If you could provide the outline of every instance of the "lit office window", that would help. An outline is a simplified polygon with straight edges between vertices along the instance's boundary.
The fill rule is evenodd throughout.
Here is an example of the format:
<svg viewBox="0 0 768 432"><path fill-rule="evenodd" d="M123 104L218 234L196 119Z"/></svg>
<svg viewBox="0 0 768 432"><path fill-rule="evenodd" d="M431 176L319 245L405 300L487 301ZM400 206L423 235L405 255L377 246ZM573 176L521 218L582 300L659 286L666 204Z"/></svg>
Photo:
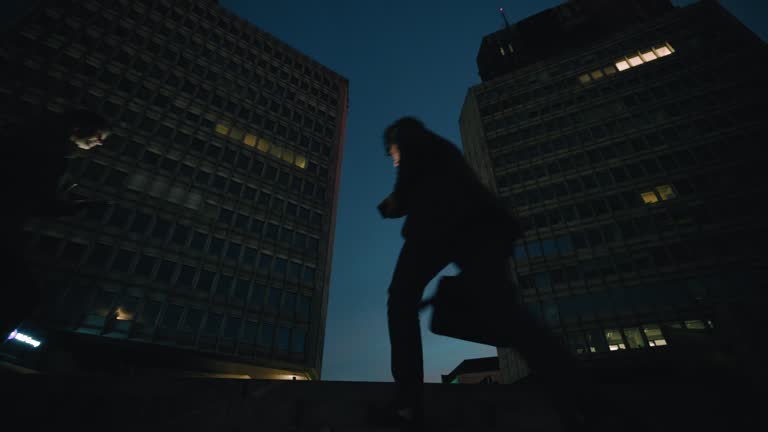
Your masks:
<svg viewBox="0 0 768 432"><path fill-rule="evenodd" d="M307 165L307 161L306 157L300 155L296 155L295 161L295 165L299 167L299 168L306 169Z"/></svg>
<svg viewBox="0 0 768 432"><path fill-rule="evenodd" d="M661 198L661 199L666 201L667 200L676 198L676 194L674 190L671 185L662 185L657 187L656 186L656 191Z"/></svg>
<svg viewBox="0 0 768 432"><path fill-rule="evenodd" d="M625 60L622 60L615 63L616 68L620 71L623 71L629 69L630 67L629 63Z"/></svg>
<svg viewBox="0 0 768 432"><path fill-rule="evenodd" d="M647 52L642 52L640 56L645 62L649 62L654 60L658 58L657 57L656 54L652 51L645 51Z"/></svg>
<svg viewBox="0 0 768 432"><path fill-rule="evenodd" d="M626 347L621 332L617 329L605 329L605 337L610 351L624 350Z"/></svg>
<svg viewBox="0 0 768 432"><path fill-rule="evenodd" d="M591 75L592 79L596 80L602 78L604 75L602 71L598 69L598 70L591 72Z"/></svg>
<svg viewBox="0 0 768 432"><path fill-rule="evenodd" d="M634 67L638 66L644 63L640 56L635 56L628 58L629 65L633 67Z"/></svg>
<svg viewBox="0 0 768 432"><path fill-rule="evenodd" d="M670 45L666 44L661 46L655 47L653 49L655 53L658 57L664 57L672 54L674 51Z"/></svg>
<svg viewBox="0 0 768 432"><path fill-rule="evenodd" d="M271 155L279 159L280 158L281 158L283 153L283 149L280 147L276 145L272 145L270 151Z"/></svg>
<svg viewBox="0 0 768 432"><path fill-rule="evenodd" d="M698 320L686 320L688 321L684 321L685 325L686 328L691 329L695 329L699 330L706 329L708 328L706 323L704 321Z"/></svg>
<svg viewBox="0 0 768 432"><path fill-rule="evenodd" d="M289 163L294 163L294 160L295 156L293 151L286 149L284 151L282 156L283 160Z"/></svg>
<svg viewBox="0 0 768 432"><path fill-rule="evenodd" d="M258 142L257 149L263 152L268 152L270 147L270 145L269 141L263 138L260 138Z"/></svg>
<svg viewBox="0 0 768 432"><path fill-rule="evenodd" d="M507 54L506 53L504 47L499 47L501 55L503 56Z"/></svg>
<svg viewBox="0 0 768 432"><path fill-rule="evenodd" d="M617 72L616 67L612 66L614 65L610 65L602 69L605 75L611 75Z"/></svg>
<svg viewBox="0 0 768 432"><path fill-rule="evenodd" d="M221 124L217 124L215 128L215 131L220 134L223 135L228 135L230 130L228 126Z"/></svg>
<svg viewBox="0 0 768 432"><path fill-rule="evenodd" d="M650 346L653 347L663 346L668 345L666 341L659 326L657 325L649 325L643 327L643 330Z"/></svg>
<svg viewBox="0 0 768 432"><path fill-rule="evenodd" d="M646 345L643 339L639 328L624 328L623 331L630 349L644 348Z"/></svg>
<svg viewBox="0 0 768 432"><path fill-rule="evenodd" d="M257 144L257 137L251 134L245 134L244 141L245 144L251 147L255 147Z"/></svg>
<svg viewBox="0 0 768 432"><path fill-rule="evenodd" d="M591 80L591 78L589 74L582 74L579 78L580 82L583 84L589 83Z"/></svg>
<svg viewBox="0 0 768 432"><path fill-rule="evenodd" d="M656 203L659 201L658 197L655 192L651 191L647 192L644 192L640 194L645 204L651 204Z"/></svg>

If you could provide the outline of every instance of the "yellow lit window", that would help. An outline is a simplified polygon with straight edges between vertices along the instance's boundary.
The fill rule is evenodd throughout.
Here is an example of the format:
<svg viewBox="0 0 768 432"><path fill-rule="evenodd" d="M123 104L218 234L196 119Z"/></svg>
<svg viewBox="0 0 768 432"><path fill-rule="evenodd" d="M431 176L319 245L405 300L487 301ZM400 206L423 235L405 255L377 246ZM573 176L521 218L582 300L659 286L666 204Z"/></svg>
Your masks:
<svg viewBox="0 0 768 432"><path fill-rule="evenodd" d="M251 134L245 134L243 142L247 145L251 147L255 147L257 143L257 137Z"/></svg>
<svg viewBox="0 0 768 432"><path fill-rule="evenodd" d="M659 200L655 192L651 191L647 192L644 192L640 194L645 204L648 204L657 203Z"/></svg>
<svg viewBox="0 0 768 432"><path fill-rule="evenodd" d="M597 70L592 72L591 73L591 77L596 80L601 78L604 76L601 70Z"/></svg>
<svg viewBox="0 0 768 432"><path fill-rule="evenodd" d="M295 164L297 166L303 169L307 167L307 158L301 155L296 155Z"/></svg>
<svg viewBox="0 0 768 432"><path fill-rule="evenodd" d="M605 337L610 351L625 350L626 346L620 331L617 329L605 329Z"/></svg>
<svg viewBox="0 0 768 432"><path fill-rule="evenodd" d="M633 56L628 59L629 65L633 67L639 66L639 65L643 64L643 60L638 56Z"/></svg>
<svg viewBox="0 0 768 432"><path fill-rule="evenodd" d="M662 185L657 187L656 188L656 192L657 191L662 200L667 200L676 198L676 194L673 189L672 186L668 185Z"/></svg>
<svg viewBox="0 0 768 432"><path fill-rule="evenodd" d="M232 128L230 133L230 137L234 139L239 141L243 139L244 133L244 131L240 129L236 128Z"/></svg>
<svg viewBox="0 0 768 432"><path fill-rule="evenodd" d="M642 52L641 55L642 59L646 62L649 62L655 60L657 57L654 53L653 51Z"/></svg>
<svg viewBox="0 0 768 432"><path fill-rule="evenodd" d="M270 150L271 155L272 155L277 158L281 158L283 151L284 150L280 147L276 145L272 145L271 149Z"/></svg>
<svg viewBox="0 0 768 432"><path fill-rule="evenodd" d="M229 132L229 127L225 125L221 124L217 124L215 128L215 131L220 134L225 135L227 135Z"/></svg>
<svg viewBox="0 0 768 432"><path fill-rule="evenodd" d="M580 76L579 79L582 84L585 84L591 81L591 78L589 74L584 74Z"/></svg>
<svg viewBox="0 0 768 432"><path fill-rule="evenodd" d="M260 140L259 138L257 149L263 152L268 152L270 148L270 143L267 139L262 138Z"/></svg>
<svg viewBox="0 0 768 432"><path fill-rule="evenodd" d="M684 321L686 328L691 329L707 329L706 325L703 321L699 320L687 320L689 321Z"/></svg>
<svg viewBox="0 0 768 432"><path fill-rule="evenodd" d="M643 331L650 346L653 347L663 346L668 345L659 326L657 325L649 325L643 327Z"/></svg>
<svg viewBox="0 0 768 432"><path fill-rule="evenodd" d="M603 70L604 74L607 75L611 75L617 72L616 68L612 65L611 66L605 67Z"/></svg>
<svg viewBox="0 0 768 432"><path fill-rule="evenodd" d="M655 47L654 50L657 56L660 57L664 57L673 53L674 52L669 45L662 45L664 46Z"/></svg>
<svg viewBox="0 0 768 432"><path fill-rule="evenodd" d="M505 47L500 47L500 52L503 57L506 54L504 48Z"/></svg>
<svg viewBox="0 0 768 432"><path fill-rule="evenodd" d="M615 63L616 68L620 71L622 71L626 70L630 68L629 64L626 60L622 60Z"/></svg>
<svg viewBox="0 0 768 432"><path fill-rule="evenodd" d="M284 151L282 157L284 161L291 163L295 162L294 161L294 155L293 151L287 149L285 150Z"/></svg>

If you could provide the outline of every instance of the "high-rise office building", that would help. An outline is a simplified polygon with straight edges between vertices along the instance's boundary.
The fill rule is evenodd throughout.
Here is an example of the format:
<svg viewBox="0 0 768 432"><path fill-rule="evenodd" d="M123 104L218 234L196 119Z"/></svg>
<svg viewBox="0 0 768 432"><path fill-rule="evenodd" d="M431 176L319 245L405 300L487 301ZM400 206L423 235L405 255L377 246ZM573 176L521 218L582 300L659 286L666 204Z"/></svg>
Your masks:
<svg viewBox="0 0 768 432"><path fill-rule="evenodd" d="M75 370L92 368L96 355L102 368L112 362L130 370L178 368L264 378L316 379L320 376L334 232L348 98L348 80L220 6L216 1L120 0L41 1L8 24L1 45L0 113L4 122L14 122L45 109L58 112L80 106L101 113L113 123L115 136L106 145L71 159L67 184L77 183L69 196L108 199L116 204L83 218L37 220L27 226L29 260L44 284L45 306L26 332L44 342L35 350L15 354L27 364L40 369ZM166 360L155 365L149 355Z"/></svg>
<svg viewBox="0 0 768 432"><path fill-rule="evenodd" d="M543 322L562 335L571 351L586 359L674 350L663 334L666 328L708 329L714 327L727 304L746 303L765 278L764 225L756 200L765 181L766 141L766 44L714 1L704 1L677 9L668 1L573 0L484 37L477 60L482 83L468 90L460 122L466 156L483 179L515 209L526 229L517 247L513 261L523 302ZM499 350L503 371L521 371L519 361L507 350Z"/></svg>

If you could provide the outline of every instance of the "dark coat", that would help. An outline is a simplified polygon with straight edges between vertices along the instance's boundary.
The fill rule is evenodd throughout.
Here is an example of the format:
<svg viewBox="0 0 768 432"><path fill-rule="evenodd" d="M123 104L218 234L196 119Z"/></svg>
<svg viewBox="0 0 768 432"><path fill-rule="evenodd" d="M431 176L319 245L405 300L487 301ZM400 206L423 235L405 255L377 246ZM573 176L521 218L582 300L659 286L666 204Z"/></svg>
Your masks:
<svg viewBox="0 0 768 432"><path fill-rule="evenodd" d="M0 133L4 154L0 162L0 191L11 223L23 223L26 219L36 216L58 216L70 214L74 211L73 202L58 200L59 184L67 168L68 157L76 151L76 145L69 140L68 129L59 117L53 114L49 114L24 123L5 127Z"/></svg>
<svg viewBox="0 0 768 432"><path fill-rule="evenodd" d="M513 241L520 236L519 223L482 183L466 162L458 148L448 141L427 130L399 137L398 146L401 154L396 183L391 198L395 204L394 216L407 216L402 231L403 238L435 240L449 237L454 238L466 247L486 247L493 243L505 249L504 253L511 253Z"/></svg>

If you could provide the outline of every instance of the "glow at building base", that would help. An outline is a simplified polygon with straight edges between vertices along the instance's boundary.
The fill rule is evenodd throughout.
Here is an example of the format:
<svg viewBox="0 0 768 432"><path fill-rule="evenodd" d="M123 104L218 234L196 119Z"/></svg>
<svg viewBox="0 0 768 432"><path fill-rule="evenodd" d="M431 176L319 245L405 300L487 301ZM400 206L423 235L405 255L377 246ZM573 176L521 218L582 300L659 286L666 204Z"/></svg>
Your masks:
<svg viewBox="0 0 768 432"><path fill-rule="evenodd" d="M35 349L41 345L41 342L29 336L22 333L18 332L18 330L14 330L8 337L9 340L16 340L25 343L34 347Z"/></svg>

